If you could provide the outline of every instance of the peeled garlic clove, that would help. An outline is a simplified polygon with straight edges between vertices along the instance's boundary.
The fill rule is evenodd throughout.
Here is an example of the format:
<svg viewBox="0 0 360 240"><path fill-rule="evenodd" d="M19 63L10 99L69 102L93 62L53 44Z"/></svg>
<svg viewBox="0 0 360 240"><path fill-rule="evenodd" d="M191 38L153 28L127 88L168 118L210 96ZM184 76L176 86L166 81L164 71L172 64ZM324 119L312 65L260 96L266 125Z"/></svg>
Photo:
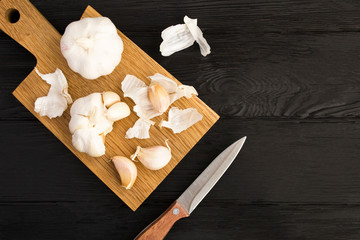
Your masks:
<svg viewBox="0 0 360 240"><path fill-rule="evenodd" d="M165 143L167 147L161 146L155 146L144 148L138 146L136 151L131 157L132 161L133 160L137 157L142 164L147 168L151 170L158 170L164 167L168 164L171 159L171 150L168 144L167 143L168 140L166 140Z"/></svg>
<svg viewBox="0 0 360 240"><path fill-rule="evenodd" d="M116 169L120 176L121 183L126 189L130 189L133 185L137 177L137 169L135 164L129 159L125 157L119 156L115 156L111 159L114 164Z"/></svg>
<svg viewBox="0 0 360 240"><path fill-rule="evenodd" d="M114 104L114 103L119 102L120 102L120 96L114 92L108 91L107 92L103 92L102 95L104 104L107 108Z"/></svg>
<svg viewBox="0 0 360 240"><path fill-rule="evenodd" d="M168 92L159 84L155 84L151 86L149 86L148 91L148 95L149 99L155 110L162 113L166 111L170 104L170 98Z"/></svg>
<svg viewBox="0 0 360 240"><path fill-rule="evenodd" d="M114 104L107 110L106 115L107 119L111 121L117 121L130 115L130 109L126 103L122 102L118 102Z"/></svg>

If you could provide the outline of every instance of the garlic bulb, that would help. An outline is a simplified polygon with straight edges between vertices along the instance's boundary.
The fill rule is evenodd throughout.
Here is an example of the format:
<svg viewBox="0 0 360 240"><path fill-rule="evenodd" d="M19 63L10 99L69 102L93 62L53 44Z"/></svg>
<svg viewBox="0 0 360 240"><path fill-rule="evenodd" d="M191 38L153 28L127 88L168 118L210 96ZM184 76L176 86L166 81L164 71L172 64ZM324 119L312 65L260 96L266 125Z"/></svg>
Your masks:
<svg viewBox="0 0 360 240"><path fill-rule="evenodd" d="M165 112L168 108L170 104L170 98L168 92L159 84L153 84L155 85L150 85L148 89L148 97L153 106L156 111L161 113Z"/></svg>
<svg viewBox="0 0 360 240"><path fill-rule="evenodd" d="M174 133L179 133L185 130L193 125L202 119L204 117L194 108L189 108L182 110L176 107L173 107L169 110L168 121L166 121L162 120L159 125L161 127L171 128Z"/></svg>
<svg viewBox="0 0 360 240"><path fill-rule="evenodd" d="M129 159L125 157L119 156L115 156L111 159L116 169L119 174L122 186L123 186L127 189L130 189L133 185L137 177L137 169L135 164Z"/></svg>
<svg viewBox="0 0 360 240"><path fill-rule="evenodd" d="M197 25L197 19L192 19L186 16L184 18L184 24L179 24L169 27L162 31L161 36L163 40L160 46L160 51L163 56L169 56L176 52L180 51L189 47L192 46L195 41L199 44L201 53L204 57L211 53L209 45L206 40L203 36L201 29Z"/></svg>
<svg viewBox="0 0 360 240"><path fill-rule="evenodd" d="M121 84L125 97L129 97L136 103L133 109L139 118L135 123L133 127L126 132L126 138L137 138L142 139L150 137L149 132L150 126L153 125L151 119L157 116L159 116L168 109L169 105L182 97L190 98L197 93L194 87L185 85L178 85L175 81L156 72L153 76L149 76L151 83L149 88L143 81L132 75L127 75ZM161 86L161 91L154 90L150 89L155 86ZM162 91L165 90L169 97Z"/></svg>
<svg viewBox="0 0 360 240"><path fill-rule="evenodd" d="M35 102L35 112L39 113L41 117L42 116L48 116L50 119L61 116L67 108L68 104L72 104L72 99L68 91L68 84L66 79L63 73L60 69L56 69L55 73L43 74L40 73L36 67L35 69L36 73L51 86L47 95L42 97L37 98Z"/></svg>
<svg viewBox="0 0 360 240"><path fill-rule="evenodd" d="M72 141L73 145L78 151L86 153L94 157L98 157L105 154L105 147L104 143L106 134L112 131L112 126L114 122L126 117L130 114L130 108L123 102L119 102L120 98L116 93L110 92L105 92L103 93L93 93L85 97L77 99L73 104L70 111L71 119L69 123L69 128L72 135Z"/></svg>
<svg viewBox="0 0 360 240"><path fill-rule="evenodd" d="M147 168L151 170L158 170L164 167L168 164L171 159L171 150L167 142L169 140L165 140L166 147L162 146L155 146L144 148L138 146L136 151L131 157L132 161L133 160L137 157L142 164Z"/></svg>
<svg viewBox="0 0 360 240"><path fill-rule="evenodd" d="M95 79L101 76L110 74L120 62L123 49L123 42L118 34L115 26L108 17L97 17L95 18L84 18L78 21L73 22L68 25L60 42L61 51L71 69L88 79Z"/></svg>

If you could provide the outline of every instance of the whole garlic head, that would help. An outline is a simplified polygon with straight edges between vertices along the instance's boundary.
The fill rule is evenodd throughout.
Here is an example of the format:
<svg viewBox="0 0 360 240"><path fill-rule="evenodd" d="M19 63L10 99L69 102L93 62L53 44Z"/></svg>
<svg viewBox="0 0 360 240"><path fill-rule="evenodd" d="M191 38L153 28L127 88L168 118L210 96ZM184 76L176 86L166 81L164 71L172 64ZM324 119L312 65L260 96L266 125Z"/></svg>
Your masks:
<svg viewBox="0 0 360 240"><path fill-rule="evenodd" d="M112 126L114 122L126 117L130 114L130 109L124 102L120 102L120 98L116 93L110 92L105 92L103 93L93 93L85 97L77 99L73 104L70 110L71 119L69 123L69 128L72 135L72 141L73 145L78 151L86 153L94 157L98 157L105 154L105 135L112 131ZM105 104L104 96L110 96L111 94L113 101L108 100ZM112 101L112 105L108 103ZM117 106L121 105L121 107Z"/></svg>
<svg viewBox="0 0 360 240"><path fill-rule="evenodd" d="M71 69L88 79L95 79L101 76L110 74L120 62L123 49L123 42L118 34L115 26L108 17L97 17L95 18L84 18L78 21L73 22L68 25L60 42L61 51Z"/></svg>

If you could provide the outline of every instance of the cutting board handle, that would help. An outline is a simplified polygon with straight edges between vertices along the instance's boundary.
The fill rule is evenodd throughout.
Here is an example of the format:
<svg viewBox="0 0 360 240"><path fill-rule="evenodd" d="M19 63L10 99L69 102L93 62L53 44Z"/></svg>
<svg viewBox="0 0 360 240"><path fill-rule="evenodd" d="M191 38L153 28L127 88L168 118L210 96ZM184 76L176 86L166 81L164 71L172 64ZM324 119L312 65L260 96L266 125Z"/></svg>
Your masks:
<svg viewBox="0 0 360 240"><path fill-rule="evenodd" d="M27 0L0 0L0 28L7 34L29 51L39 60L41 55L45 54L46 50L50 49L59 48L58 42L59 44L60 35L57 31L35 7Z"/></svg>

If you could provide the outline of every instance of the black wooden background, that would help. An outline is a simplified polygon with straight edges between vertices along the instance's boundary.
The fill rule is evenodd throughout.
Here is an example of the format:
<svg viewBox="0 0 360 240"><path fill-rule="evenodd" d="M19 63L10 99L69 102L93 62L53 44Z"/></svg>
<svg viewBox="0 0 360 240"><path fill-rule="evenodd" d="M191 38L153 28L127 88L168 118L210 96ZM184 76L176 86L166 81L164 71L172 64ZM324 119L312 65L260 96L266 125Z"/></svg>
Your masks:
<svg viewBox="0 0 360 240"><path fill-rule="evenodd" d="M0 119L1 123L0 172L0 239L131 239L169 206L222 150L240 137L247 135L248 139L238 157L223 177L190 217L177 223L168 235L166 239L241 239L245 240L278 239L360 239L360 2L356 0L331 1L319 0L267 1L261 0L213 1L204 0L188 1L112 1L32 0L34 4L61 34L67 25L80 17L86 6L90 4L103 15L111 18L118 28L182 82L196 87L201 98L221 116L220 120L162 183L136 212L132 211L119 199L10 94L35 65L35 58L4 33L0 32ZM161 41L160 32L169 25L181 23L184 15L196 18L212 49L212 54L205 58L201 56L197 45L168 57L162 57L158 51Z"/></svg>

